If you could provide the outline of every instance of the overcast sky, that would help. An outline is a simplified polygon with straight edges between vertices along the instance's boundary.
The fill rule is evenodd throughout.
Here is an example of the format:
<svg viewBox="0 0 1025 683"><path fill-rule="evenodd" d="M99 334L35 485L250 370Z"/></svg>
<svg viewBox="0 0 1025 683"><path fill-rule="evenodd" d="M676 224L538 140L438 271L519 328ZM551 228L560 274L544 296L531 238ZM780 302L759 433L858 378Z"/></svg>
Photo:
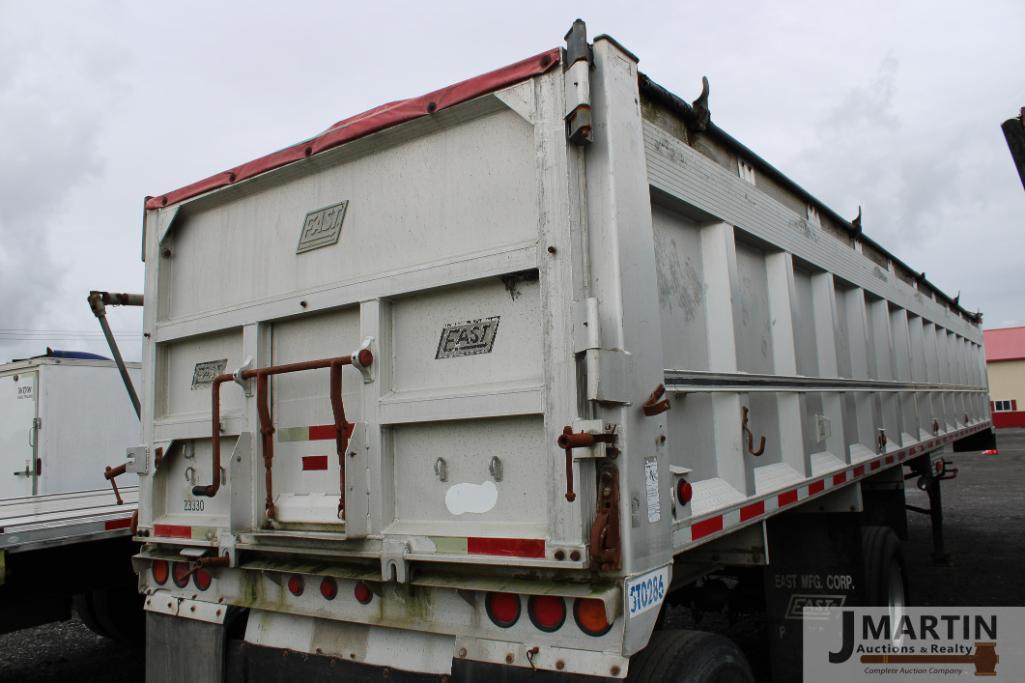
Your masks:
<svg viewBox="0 0 1025 683"><path fill-rule="evenodd" d="M143 291L140 255L142 200L311 136L338 120L389 100L418 95L562 44L563 35L578 14L588 22L589 34L610 33L640 57L640 70L689 101L697 95L702 74L710 78L712 119L841 214L853 217L862 204L865 231L971 309L982 309L987 327L1025 324L1025 197L998 125L1025 105L1025 2L713 2L589 2L563 8L554 3L142 2L57 2L0 0L0 360L41 353L46 346L106 351L85 301L89 289ZM139 358L140 313L117 308L110 315L130 357Z"/></svg>

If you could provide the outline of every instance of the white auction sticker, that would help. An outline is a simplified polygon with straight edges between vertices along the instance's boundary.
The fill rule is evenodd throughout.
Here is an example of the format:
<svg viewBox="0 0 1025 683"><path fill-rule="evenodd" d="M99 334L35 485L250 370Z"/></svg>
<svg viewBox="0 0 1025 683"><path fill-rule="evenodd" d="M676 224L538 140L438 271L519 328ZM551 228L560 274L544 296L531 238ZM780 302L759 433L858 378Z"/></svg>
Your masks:
<svg viewBox="0 0 1025 683"><path fill-rule="evenodd" d="M660 507L658 467L657 458L653 457L645 458L645 477L647 508L647 514L649 523L655 523L660 521Z"/></svg>

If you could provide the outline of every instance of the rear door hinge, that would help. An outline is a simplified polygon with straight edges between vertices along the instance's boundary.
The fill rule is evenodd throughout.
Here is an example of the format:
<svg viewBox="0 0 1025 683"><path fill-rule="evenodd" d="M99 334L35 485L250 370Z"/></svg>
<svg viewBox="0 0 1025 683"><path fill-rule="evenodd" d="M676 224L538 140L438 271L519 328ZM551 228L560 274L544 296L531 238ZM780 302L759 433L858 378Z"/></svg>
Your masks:
<svg viewBox="0 0 1025 683"><path fill-rule="evenodd" d="M565 118L567 129L567 137L573 145L588 145L593 139L590 88L590 72L593 61L593 51L587 40L585 23L578 19L566 35L566 45L564 65L565 107Z"/></svg>

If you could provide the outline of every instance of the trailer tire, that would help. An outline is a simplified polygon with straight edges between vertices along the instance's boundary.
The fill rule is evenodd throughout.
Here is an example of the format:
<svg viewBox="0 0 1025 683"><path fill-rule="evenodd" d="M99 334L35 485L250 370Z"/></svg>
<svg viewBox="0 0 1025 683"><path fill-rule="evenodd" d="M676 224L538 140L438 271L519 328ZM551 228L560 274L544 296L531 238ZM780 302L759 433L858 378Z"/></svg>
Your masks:
<svg viewBox="0 0 1025 683"><path fill-rule="evenodd" d="M727 638L716 634L698 631L672 630L654 631L646 648L632 657L627 678L628 683L751 683L755 680L745 656L736 644Z"/></svg>
<svg viewBox="0 0 1025 683"><path fill-rule="evenodd" d="M900 541L893 529L885 526L867 526L862 528L862 551L864 564L865 596L866 604L870 606L886 606L894 608L901 608L909 604L908 597L908 574L905 559Z"/></svg>
<svg viewBox="0 0 1025 683"><path fill-rule="evenodd" d="M138 645L144 643L145 619L141 596L133 586L123 585L92 590L87 596L91 612L90 617L98 628L93 628L83 617L83 622L94 632L125 644Z"/></svg>
<svg viewBox="0 0 1025 683"><path fill-rule="evenodd" d="M98 635L104 637L110 637L109 633L102 625L96 614L92 591L86 591L86 592L74 595L72 602L74 611L82 622L89 630Z"/></svg>

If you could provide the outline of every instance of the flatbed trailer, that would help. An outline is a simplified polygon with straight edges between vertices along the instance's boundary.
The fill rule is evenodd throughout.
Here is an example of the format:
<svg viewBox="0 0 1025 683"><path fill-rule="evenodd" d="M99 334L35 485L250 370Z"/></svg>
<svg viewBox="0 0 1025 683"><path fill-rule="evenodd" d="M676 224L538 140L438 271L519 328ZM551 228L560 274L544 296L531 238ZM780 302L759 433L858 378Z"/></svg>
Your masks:
<svg viewBox="0 0 1025 683"><path fill-rule="evenodd" d="M955 474L939 454L943 447L978 448L992 437L978 316L863 234L860 221L843 219L711 122L707 92L689 104L638 72L636 57L607 35L590 42L577 21L565 45L479 77L342 121L316 137L145 202L144 257L146 263L143 442L128 467L140 477L138 584L146 596L148 680L275 680L345 669L358 676L419 674L502 677L535 670L637 680L750 680L748 665L734 643L709 634L663 630L668 605L735 605L731 595L757 593L770 622L773 675L784 681L794 670L801 629L784 628L796 602L841 598L849 604L901 603L909 579L896 538L906 533L903 481L910 476L929 492L938 559L943 555L939 481ZM819 577L798 586L789 576Z"/></svg>
<svg viewBox="0 0 1025 683"><path fill-rule="evenodd" d="M0 633L70 617L74 606L88 627L104 635L130 638L141 617L140 603L125 588L133 577L130 560L135 551L132 524L138 501L138 487L130 484L118 487L117 494L104 475L108 465L123 459L124 450L138 439L139 426L112 361L81 354L50 353L46 355L0 365L0 539ZM138 378L141 367L135 362L126 369Z"/></svg>

